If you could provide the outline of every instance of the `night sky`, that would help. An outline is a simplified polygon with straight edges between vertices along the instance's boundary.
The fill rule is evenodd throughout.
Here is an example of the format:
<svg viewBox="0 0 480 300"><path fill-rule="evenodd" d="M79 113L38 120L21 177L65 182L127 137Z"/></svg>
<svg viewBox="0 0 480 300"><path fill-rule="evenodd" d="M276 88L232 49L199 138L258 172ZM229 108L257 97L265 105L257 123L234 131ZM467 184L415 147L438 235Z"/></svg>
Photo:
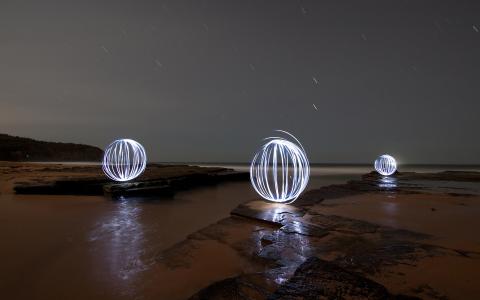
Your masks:
<svg viewBox="0 0 480 300"><path fill-rule="evenodd" d="M0 132L45 140L86 143L103 148L116 138L129 137L141 142L147 149L150 161L248 162L263 138L272 135L275 129L287 129L301 140L312 162L371 162L380 154L386 152L396 156L401 163L480 163L480 1L257 1L132 1L0 1Z"/></svg>

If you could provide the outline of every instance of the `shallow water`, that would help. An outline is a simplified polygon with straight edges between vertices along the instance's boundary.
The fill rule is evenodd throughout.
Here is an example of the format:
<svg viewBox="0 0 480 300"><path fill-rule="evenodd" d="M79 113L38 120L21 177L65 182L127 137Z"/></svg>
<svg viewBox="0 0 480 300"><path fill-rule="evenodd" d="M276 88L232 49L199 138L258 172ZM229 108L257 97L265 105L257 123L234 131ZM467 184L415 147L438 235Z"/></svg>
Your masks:
<svg viewBox="0 0 480 300"><path fill-rule="evenodd" d="M227 183L181 192L170 198L125 198L114 201L103 197L67 196L0 195L0 285L3 299L85 299L90 298L107 299L130 298L138 296L147 275L159 252L185 239L187 235L228 216L230 211L240 203L257 198L249 181ZM369 167L362 166L312 167L312 174L308 190L357 178L362 174L370 171ZM249 166L236 164L235 169L244 170Z"/></svg>

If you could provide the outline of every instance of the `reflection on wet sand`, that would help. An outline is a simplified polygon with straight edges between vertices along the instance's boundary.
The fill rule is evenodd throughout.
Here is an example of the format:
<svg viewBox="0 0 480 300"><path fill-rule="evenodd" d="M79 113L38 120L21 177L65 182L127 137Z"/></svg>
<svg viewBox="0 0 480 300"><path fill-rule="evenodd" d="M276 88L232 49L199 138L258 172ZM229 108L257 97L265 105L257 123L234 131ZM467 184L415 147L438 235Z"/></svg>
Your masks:
<svg viewBox="0 0 480 300"><path fill-rule="evenodd" d="M104 281L103 278L117 278L119 281L114 280L110 280L106 283L116 283L120 281L125 286L133 288L132 283L134 283L137 275L141 272L147 270L148 266L152 264L154 260L144 256L145 241L144 229L140 219L142 213L143 207L137 203L131 202L127 199L120 197L116 202L113 210L106 215L95 225L94 229L90 232L88 240L92 244L91 248L92 258L94 265L101 266L96 272L99 281ZM130 288L124 288L124 293L130 291Z"/></svg>

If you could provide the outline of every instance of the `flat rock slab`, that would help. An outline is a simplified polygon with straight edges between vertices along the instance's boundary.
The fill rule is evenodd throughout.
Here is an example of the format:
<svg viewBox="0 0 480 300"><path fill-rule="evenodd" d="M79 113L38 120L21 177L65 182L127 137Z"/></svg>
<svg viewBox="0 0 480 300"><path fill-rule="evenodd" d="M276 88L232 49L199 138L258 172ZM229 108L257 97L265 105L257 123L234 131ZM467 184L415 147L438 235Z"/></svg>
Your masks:
<svg viewBox="0 0 480 300"><path fill-rule="evenodd" d="M98 179L81 179L61 180L57 180L52 182L38 183L19 183L15 185L14 190L16 194L52 195L88 195L95 196L104 194L103 186L109 182L107 179L100 178Z"/></svg>
<svg viewBox="0 0 480 300"><path fill-rule="evenodd" d="M174 194L178 191L185 190L200 186L214 185L226 181L231 181L244 180L248 179L248 173L242 172L237 172L226 169L215 172L195 173L184 176L180 176L157 180L151 180L127 183L119 183L109 184L104 186L104 193L114 197L125 196L170 196Z"/></svg>
<svg viewBox="0 0 480 300"><path fill-rule="evenodd" d="M252 201L240 205L231 212L232 215L252 219L257 221L269 223L280 227L279 229L285 233L295 233L307 236L323 237L329 233L323 227L311 224L300 218L305 215L305 210L301 208L290 205L275 203L271 203L263 201Z"/></svg>
<svg viewBox="0 0 480 300"><path fill-rule="evenodd" d="M142 175L132 181L121 183L114 182L103 176L100 165L82 166L29 164L14 166L10 166L6 170L5 176L16 170L17 178L25 177L20 181L16 179L13 183L13 189L16 194L67 195L102 195L106 194L114 197L125 196L169 196L178 191L200 186L215 184L226 181L247 180L249 175L245 172L237 172L230 169L213 167L203 167L183 165L166 165L150 164ZM10 167L21 167L21 172Z"/></svg>
<svg viewBox="0 0 480 300"><path fill-rule="evenodd" d="M290 217L301 217L305 214L305 210L291 205L276 203L268 202L259 200L255 200L240 205L231 212L231 216L232 215L248 218L281 226L285 224L286 220Z"/></svg>
<svg viewBox="0 0 480 300"><path fill-rule="evenodd" d="M473 182L480 182L480 172L472 171L442 171L444 172L430 173L402 172L397 172L393 177L399 180L429 180L442 181ZM374 171L363 176L363 180L385 178Z"/></svg>

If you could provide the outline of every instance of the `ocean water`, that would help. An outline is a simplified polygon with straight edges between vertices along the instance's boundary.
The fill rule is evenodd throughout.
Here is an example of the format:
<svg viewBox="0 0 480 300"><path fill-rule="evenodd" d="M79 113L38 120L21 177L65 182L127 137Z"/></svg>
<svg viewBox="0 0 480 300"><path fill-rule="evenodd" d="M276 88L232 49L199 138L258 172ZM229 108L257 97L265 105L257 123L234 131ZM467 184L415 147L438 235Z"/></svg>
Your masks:
<svg viewBox="0 0 480 300"><path fill-rule="evenodd" d="M330 185L333 184L339 184L347 182L348 180L359 179L364 174L374 171L373 165L357 165L313 164L312 163L309 183L306 189L308 190ZM401 172L412 172L425 173L447 171L480 171L480 166L454 165L402 165L397 169ZM239 171L249 172L250 165L246 164L198 164L204 166L216 166L230 168Z"/></svg>

